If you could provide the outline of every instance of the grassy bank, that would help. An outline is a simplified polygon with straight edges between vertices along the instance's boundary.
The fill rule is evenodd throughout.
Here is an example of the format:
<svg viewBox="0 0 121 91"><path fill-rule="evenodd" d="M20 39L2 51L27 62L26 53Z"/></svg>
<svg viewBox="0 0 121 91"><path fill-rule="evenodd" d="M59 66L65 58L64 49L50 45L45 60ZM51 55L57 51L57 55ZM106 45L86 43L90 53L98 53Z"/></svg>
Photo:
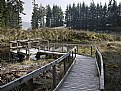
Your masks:
<svg viewBox="0 0 121 91"><path fill-rule="evenodd" d="M9 40L25 39L34 38L40 38L49 40L51 42L69 42L84 43L90 43L94 42L107 41L117 41L121 40L121 37L119 36L115 36L108 34L102 34L93 32L78 30L79 31L75 30L69 30L65 28L61 28L63 29L41 29L29 31L21 30L1 30L0 33L0 41L1 43L5 42L9 42Z"/></svg>
<svg viewBox="0 0 121 91"><path fill-rule="evenodd" d="M120 86L121 82L121 42L111 42L107 44L109 45L107 46L108 45L104 45L100 46L100 49L104 59L105 69L105 78L106 76L105 81L106 84L105 89L106 87L105 91L121 91L121 84Z"/></svg>

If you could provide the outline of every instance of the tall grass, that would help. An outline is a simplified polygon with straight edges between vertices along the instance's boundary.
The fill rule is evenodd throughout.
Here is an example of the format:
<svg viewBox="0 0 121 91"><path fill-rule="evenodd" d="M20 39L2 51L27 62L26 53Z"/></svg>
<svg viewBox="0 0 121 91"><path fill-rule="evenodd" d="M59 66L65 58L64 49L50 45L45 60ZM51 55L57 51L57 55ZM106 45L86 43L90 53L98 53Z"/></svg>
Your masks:
<svg viewBox="0 0 121 91"><path fill-rule="evenodd" d="M40 38L48 40L51 42L69 42L84 43L88 43L94 41L114 41L119 40L117 41L121 40L121 37L117 36L115 36L107 34L101 34L93 32L78 30L71 30L64 28L55 29L53 28L54 29L50 28L46 28L42 29L39 29L30 31L22 30L10 29L4 30L0 30L0 40L1 44L3 42L9 42L10 40L25 39L36 38Z"/></svg>

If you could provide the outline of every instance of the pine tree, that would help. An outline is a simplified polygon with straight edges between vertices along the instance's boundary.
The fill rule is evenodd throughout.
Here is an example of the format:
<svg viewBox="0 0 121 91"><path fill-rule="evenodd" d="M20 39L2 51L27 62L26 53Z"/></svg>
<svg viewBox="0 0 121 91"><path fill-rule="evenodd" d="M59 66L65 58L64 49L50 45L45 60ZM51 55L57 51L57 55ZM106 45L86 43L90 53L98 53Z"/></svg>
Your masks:
<svg viewBox="0 0 121 91"><path fill-rule="evenodd" d="M112 1L114 2L110 1L108 8L108 12L109 10L108 15L108 25L109 23L112 27L116 27L118 25L116 23L118 15L117 8L118 10L117 2L114 0Z"/></svg>
<svg viewBox="0 0 121 91"><path fill-rule="evenodd" d="M102 16L100 18L100 27L106 27L106 23L108 22L107 16L108 18L107 9L107 4L105 2L105 4L102 8L102 14L101 12Z"/></svg>
<svg viewBox="0 0 121 91"><path fill-rule="evenodd" d="M58 22L58 26L63 26L63 22L64 18L62 9L61 8L60 6L59 8L59 13L58 20L59 18Z"/></svg>
<svg viewBox="0 0 121 91"><path fill-rule="evenodd" d="M1 0L0 3L0 27L1 29L4 25L4 17L3 19L5 8L5 0Z"/></svg>
<svg viewBox="0 0 121 91"><path fill-rule="evenodd" d="M23 5L25 3L20 0L8 0L5 2L4 9L4 13L3 17L4 23L4 27L9 28L17 28L15 29L21 28L22 24L21 26L22 20L20 16L21 13L24 14L23 11L24 10Z"/></svg>
<svg viewBox="0 0 121 91"><path fill-rule="evenodd" d="M117 21L118 19L117 23L118 21L118 26L121 27L121 22L120 24L121 20L121 3L120 1L118 8L118 17Z"/></svg>
<svg viewBox="0 0 121 91"><path fill-rule="evenodd" d="M71 23L71 27L72 29L76 29L77 17L77 11L76 6L73 2L73 5L71 9L71 17L72 17L71 21L72 19Z"/></svg>
<svg viewBox="0 0 121 91"><path fill-rule="evenodd" d="M91 2L90 7L90 14L89 12L90 16L89 18L91 19L89 19L90 21L90 29L94 29L96 25L96 7L94 2Z"/></svg>
<svg viewBox="0 0 121 91"><path fill-rule="evenodd" d="M32 29L38 29L39 25L39 17L38 19L39 15L38 4L35 4L35 1L33 2L34 4L32 15L32 18L31 23Z"/></svg>
<svg viewBox="0 0 121 91"><path fill-rule="evenodd" d="M65 21L66 27L71 28L72 15L71 10L71 5L68 5L66 9L65 17Z"/></svg>
<svg viewBox="0 0 121 91"><path fill-rule="evenodd" d="M62 10L59 6L55 5L54 5L52 9L52 19L51 26L54 27L58 27L63 26L63 17L64 19Z"/></svg>
<svg viewBox="0 0 121 91"><path fill-rule="evenodd" d="M38 19L39 23L38 21L39 25L40 29L41 27L45 27L45 16L46 12L44 7L43 7L41 3L38 11Z"/></svg>
<svg viewBox="0 0 121 91"><path fill-rule="evenodd" d="M48 5L46 8L46 13L47 11L46 16L46 27L51 27L51 25L52 13L50 6Z"/></svg>
<svg viewBox="0 0 121 91"><path fill-rule="evenodd" d="M81 28L84 29L85 29L86 25L86 6L84 2L82 3L81 14Z"/></svg>
<svg viewBox="0 0 121 91"><path fill-rule="evenodd" d="M80 29L80 4L78 2L76 9L77 14L76 21L76 29Z"/></svg>

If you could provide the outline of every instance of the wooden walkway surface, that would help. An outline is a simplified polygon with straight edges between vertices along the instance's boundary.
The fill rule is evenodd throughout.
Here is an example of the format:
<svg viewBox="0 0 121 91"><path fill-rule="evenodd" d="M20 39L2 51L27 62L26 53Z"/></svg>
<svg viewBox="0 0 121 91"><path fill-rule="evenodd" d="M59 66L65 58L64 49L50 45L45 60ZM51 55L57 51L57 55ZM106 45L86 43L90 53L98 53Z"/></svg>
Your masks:
<svg viewBox="0 0 121 91"><path fill-rule="evenodd" d="M77 55L76 60L75 58L76 62L69 73L67 77L61 86L58 90L59 91L100 91L99 88L99 77L98 77L96 65L95 60L94 58L80 55Z"/></svg>

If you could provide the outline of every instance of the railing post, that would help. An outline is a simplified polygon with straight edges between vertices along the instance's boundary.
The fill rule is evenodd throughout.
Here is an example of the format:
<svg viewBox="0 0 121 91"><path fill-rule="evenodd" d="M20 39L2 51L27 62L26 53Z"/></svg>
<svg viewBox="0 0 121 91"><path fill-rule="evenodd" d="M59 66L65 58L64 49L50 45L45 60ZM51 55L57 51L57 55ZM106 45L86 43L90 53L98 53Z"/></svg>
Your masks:
<svg viewBox="0 0 121 91"><path fill-rule="evenodd" d="M46 51L46 45L44 43L44 51Z"/></svg>
<svg viewBox="0 0 121 91"><path fill-rule="evenodd" d="M28 91L34 91L34 89L33 78L31 79L27 82L28 84Z"/></svg>
<svg viewBox="0 0 121 91"><path fill-rule="evenodd" d="M73 50L72 52L72 63L73 61Z"/></svg>
<svg viewBox="0 0 121 91"><path fill-rule="evenodd" d="M54 65L53 68L53 91L56 87L56 65Z"/></svg>
<svg viewBox="0 0 121 91"><path fill-rule="evenodd" d="M19 47L19 42L17 40L17 52L19 52L20 51L18 45Z"/></svg>
<svg viewBox="0 0 121 91"><path fill-rule="evenodd" d="M32 43L28 42L28 55L30 55L30 52L31 44Z"/></svg>
<svg viewBox="0 0 121 91"><path fill-rule="evenodd" d="M70 55L69 53L68 60L69 64L68 67L68 69L71 64Z"/></svg>
<svg viewBox="0 0 121 91"><path fill-rule="evenodd" d="M92 45L91 47L91 57L92 55Z"/></svg>
<svg viewBox="0 0 121 91"><path fill-rule="evenodd" d="M49 41L47 41L48 51L50 50L49 45L50 47Z"/></svg>
<svg viewBox="0 0 121 91"><path fill-rule="evenodd" d="M64 59L63 63L64 61L64 74L66 74L66 59Z"/></svg>
<svg viewBox="0 0 121 91"><path fill-rule="evenodd" d="M69 52L69 46L67 44L67 52Z"/></svg>
<svg viewBox="0 0 121 91"><path fill-rule="evenodd" d="M75 59L76 57L76 48L75 50Z"/></svg>
<svg viewBox="0 0 121 91"><path fill-rule="evenodd" d="M40 44L38 47L38 53L40 50Z"/></svg>
<svg viewBox="0 0 121 91"><path fill-rule="evenodd" d="M63 51L63 43L62 45L62 53Z"/></svg>
<svg viewBox="0 0 121 91"><path fill-rule="evenodd" d="M26 47L25 45L26 49L26 56L27 54L28 48L26 43Z"/></svg>
<svg viewBox="0 0 121 91"><path fill-rule="evenodd" d="M13 60L12 59L11 55L12 57L12 43L10 43L10 48L9 57L9 61ZM2 58L3 60L3 56L2 54Z"/></svg>

